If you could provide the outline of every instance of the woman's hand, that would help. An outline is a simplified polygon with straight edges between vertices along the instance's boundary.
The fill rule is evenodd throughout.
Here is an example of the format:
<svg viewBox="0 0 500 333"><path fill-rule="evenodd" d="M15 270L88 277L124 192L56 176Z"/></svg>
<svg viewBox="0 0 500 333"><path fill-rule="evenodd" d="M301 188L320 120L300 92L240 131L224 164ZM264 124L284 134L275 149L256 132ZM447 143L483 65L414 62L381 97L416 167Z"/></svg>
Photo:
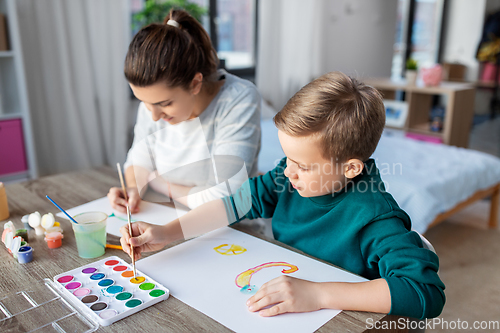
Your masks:
<svg viewBox="0 0 500 333"><path fill-rule="evenodd" d="M128 224L121 227L120 231L123 236L120 238L120 242L124 251L132 258L132 254L130 244L134 247L135 260L141 259L141 253L155 251L163 249L169 242L167 235L166 226L155 225L144 222L135 222L131 224L134 237L130 237Z"/></svg>
<svg viewBox="0 0 500 333"><path fill-rule="evenodd" d="M253 312L260 311L260 315L265 317L272 316L288 312L308 312L321 309L320 299L321 291L321 284L283 275L264 284L255 295L250 298L247 302L248 309ZM270 308L262 309L269 306Z"/></svg>
<svg viewBox="0 0 500 333"><path fill-rule="evenodd" d="M126 208L127 202L124 195L122 188L118 187L114 187L109 190L107 195L111 204L112 208L122 213L127 213ZM130 208L132 214L139 212L139 206L141 199L138 191L136 187L128 187L127 190L128 199L128 204Z"/></svg>

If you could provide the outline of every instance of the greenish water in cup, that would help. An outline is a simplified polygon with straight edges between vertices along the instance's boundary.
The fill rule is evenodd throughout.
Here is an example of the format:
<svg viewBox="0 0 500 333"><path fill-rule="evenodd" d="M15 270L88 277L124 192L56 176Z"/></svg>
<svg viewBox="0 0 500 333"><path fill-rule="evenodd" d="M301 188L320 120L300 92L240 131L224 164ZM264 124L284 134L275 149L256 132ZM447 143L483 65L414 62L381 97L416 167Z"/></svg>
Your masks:
<svg viewBox="0 0 500 333"><path fill-rule="evenodd" d="M88 259L100 257L105 253L106 237L106 223L108 215L101 212L89 212L76 215L73 217L79 224L72 223L72 225L77 245L79 257Z"/></svg>

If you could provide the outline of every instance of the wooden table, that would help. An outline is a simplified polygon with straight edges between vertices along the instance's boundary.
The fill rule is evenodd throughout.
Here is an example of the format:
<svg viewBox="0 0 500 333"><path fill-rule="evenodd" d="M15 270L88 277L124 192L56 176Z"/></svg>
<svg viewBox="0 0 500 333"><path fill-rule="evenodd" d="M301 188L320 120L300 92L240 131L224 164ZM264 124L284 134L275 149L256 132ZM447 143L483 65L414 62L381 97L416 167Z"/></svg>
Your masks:
<svg viewBox="0 0 500 333"><path fill-rule="evenodd" d="M37 211L43 214L51 212L55 215L58 211L44 196L49 195L65 210L105 196L111 186L119 186L116 170L110 167L102 167L90 170L74 172L45 177L35 180L6 186L11 218L16 228L22 228L21 216ZM42 236L36 237L34 230L29 230L29 243L35 249L33 262L21 265L8 252L0 243L0 297L18 289L22 286L28 286L45 278L51 279L58 274L92 262L99 259L83 259L78 256L74 235L69 221L60 219L64 232L63 247L49 250ZM202 313L176 299L173 295L168 299L106 327L100 327L97 332L135 332L139 330L145 332L196 332L200 331L223 332L230 332L229 329ZM366 330L367 321L370 317L372 322L383 321L397 321L399 317L373 313L344 311L319 329L318 332L373 332L377 330ZM106 256L115 255L129 262L128 256L121 250L106 249ZM119 244L119 238L108 234L108 243ZM288 245L272 240L276 244L291 249ZM394 330L390 332L405 332L401 330ZM5 221L0 224L2 227Z"/></svg>

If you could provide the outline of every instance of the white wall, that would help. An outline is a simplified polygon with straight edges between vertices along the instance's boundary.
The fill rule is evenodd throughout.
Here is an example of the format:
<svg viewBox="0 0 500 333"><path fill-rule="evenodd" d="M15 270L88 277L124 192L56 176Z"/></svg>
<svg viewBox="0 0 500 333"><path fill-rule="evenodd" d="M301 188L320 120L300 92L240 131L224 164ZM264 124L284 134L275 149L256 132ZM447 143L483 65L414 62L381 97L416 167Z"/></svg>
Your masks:
<svg viewBox="0 0 500 333"><path fill-rule="evenodd" d="M446 35L444 40L442 56L443 61L450 62L458 62L467 66L466 80L474 81L478 79L479 64L475 57L478 44L480 40L483 28L486 5L486 0L453 0L448 2L447 22L445 28Z"/></svg>
<svg viewBox="0 0 500 333"><path fill-rule="evenodd" d="M390 77L396 28L397 10L398 0L337 0L328 2L325 23L326 56L324 60L326 71L338 70L350 75L361 77Z"/></svg>
<svg viewBox="0 0 500 333"><path fill-rule="evenodd" d="M259 51L256 72L256 84L263 97L277 110L281 109L288 99L302 87L313 79L327 72L340 71L355 77L376 77L381 76L390 77L395 37L398 0L266 0L259 3Z"/></svg>

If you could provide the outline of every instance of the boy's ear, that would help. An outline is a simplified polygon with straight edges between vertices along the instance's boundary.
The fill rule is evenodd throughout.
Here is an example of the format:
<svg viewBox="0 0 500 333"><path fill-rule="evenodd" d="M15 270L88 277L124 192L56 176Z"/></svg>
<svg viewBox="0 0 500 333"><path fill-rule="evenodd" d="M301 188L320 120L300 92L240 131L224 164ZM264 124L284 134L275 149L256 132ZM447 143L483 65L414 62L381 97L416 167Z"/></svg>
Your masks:
<svg viewBox="0 0 500 333"><path fill-rule="evenodd" d="M362 173L364 167L364 163L361 160L357 159L351 159L344 163L344 174L346 178L352 179Z"/></svg>
<svg viewBox="0 0 500 333"><path fill-rule="evenodd" d="M203 79L203 74L199 72L197 73L196 73L191 83L191 93L195 95L197 95L201 90Z"/></svg>

